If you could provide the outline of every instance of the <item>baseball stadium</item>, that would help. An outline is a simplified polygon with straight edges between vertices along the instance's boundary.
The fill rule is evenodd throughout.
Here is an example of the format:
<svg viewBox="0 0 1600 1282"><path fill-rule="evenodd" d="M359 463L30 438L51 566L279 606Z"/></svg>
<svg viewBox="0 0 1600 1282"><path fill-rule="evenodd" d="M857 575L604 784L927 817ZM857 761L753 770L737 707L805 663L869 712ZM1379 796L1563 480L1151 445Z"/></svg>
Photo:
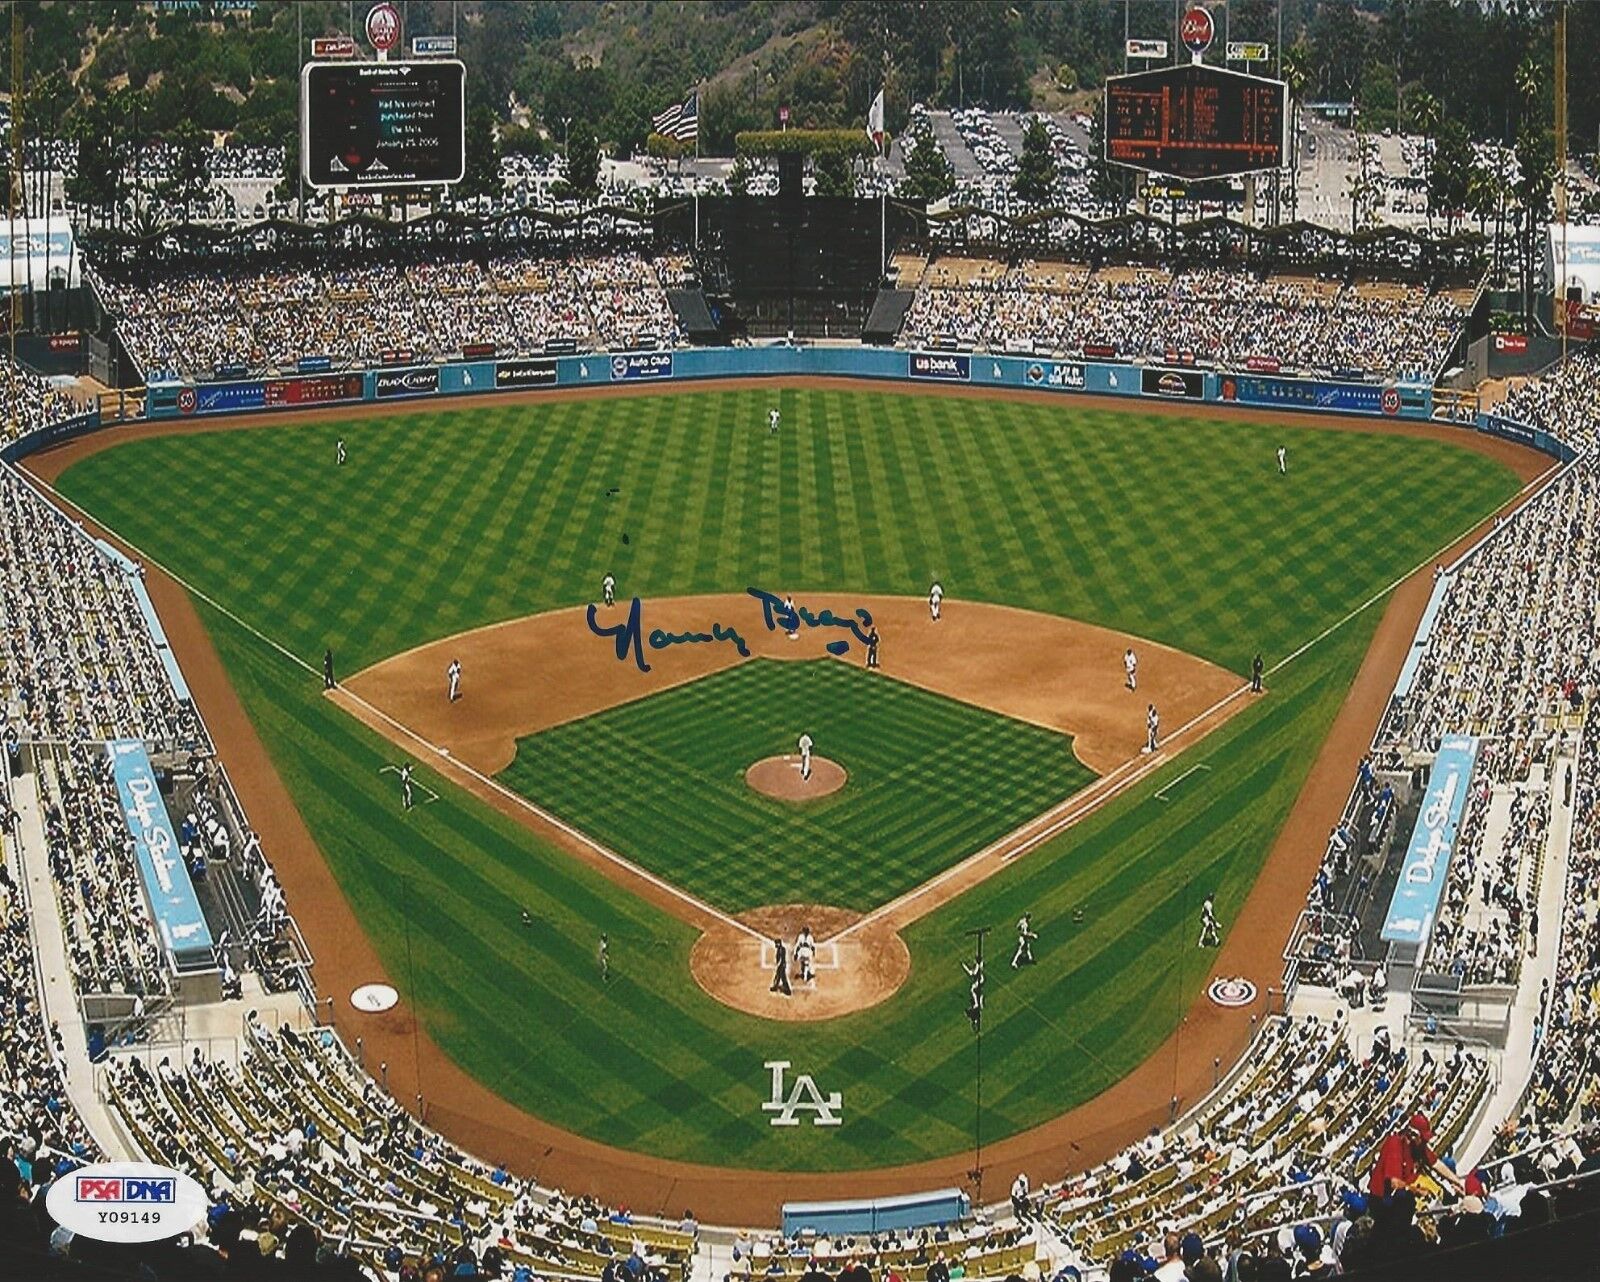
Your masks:
<svg viewBox="0 0 1600 1282"><path fill-rule="evenodd" d="M1600 834L1595 605L1600 559L1600 169L1600 10L1569 3L1084 0L1071 5L211 0L7 5L8 298L0 488L1 785L0 1276L501 1278L524 1282L1053 1282L1296 1277L1590 1277L1600 1206L1600 1064L1594 1053Z"/></svg>

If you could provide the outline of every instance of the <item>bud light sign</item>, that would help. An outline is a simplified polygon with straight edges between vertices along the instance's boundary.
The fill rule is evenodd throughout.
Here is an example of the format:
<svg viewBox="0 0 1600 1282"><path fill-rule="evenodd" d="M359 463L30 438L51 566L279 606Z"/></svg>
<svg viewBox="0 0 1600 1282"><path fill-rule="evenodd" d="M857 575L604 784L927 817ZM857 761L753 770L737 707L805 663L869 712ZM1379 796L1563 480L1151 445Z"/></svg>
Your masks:
<svg viewBox="0 0 1600 1282"><path fill-rule="evenodd" d="M47 1210L57 1222L83 1237L104 1241L128 1243L157 1241L186 1232L203 1225L209 1199L196 1180L174 1169L145 1163L111 1162L85 1167L55 1181L47 1195Z"/></svg>
<svg viewBox="0 0 1600 1282"><path fill-rule="evenodd" d="M908 370L910 378L950 381L970 381L970 357L966 355L925 352L910 353Z"/></svg>

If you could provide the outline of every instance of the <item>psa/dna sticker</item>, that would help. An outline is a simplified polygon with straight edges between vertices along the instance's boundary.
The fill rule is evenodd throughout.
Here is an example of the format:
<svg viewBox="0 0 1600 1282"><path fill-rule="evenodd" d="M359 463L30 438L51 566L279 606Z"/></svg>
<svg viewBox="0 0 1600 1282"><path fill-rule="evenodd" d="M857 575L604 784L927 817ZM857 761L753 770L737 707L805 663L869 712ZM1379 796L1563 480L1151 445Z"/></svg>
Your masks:
<svg viewBox="0 0 1600 1282"><path fill-rule="evenodd" d="M47 1208L52 1218L75 1233L91 1239L122 1243L156 1242L190 1230L203 1222L209 1204L206 1192L196 1180L171 1168L146 1163L112 1162L83 1167L58 1178L47 1193Z"/></svg>

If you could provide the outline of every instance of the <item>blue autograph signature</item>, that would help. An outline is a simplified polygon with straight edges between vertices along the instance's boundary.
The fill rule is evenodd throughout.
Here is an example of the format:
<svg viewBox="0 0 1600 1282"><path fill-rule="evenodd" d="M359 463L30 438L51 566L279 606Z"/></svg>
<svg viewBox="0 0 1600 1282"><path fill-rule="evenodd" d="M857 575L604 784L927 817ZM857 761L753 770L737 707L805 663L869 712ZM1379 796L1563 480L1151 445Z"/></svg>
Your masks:
<svg viewBox="0 0 1600 1282"><path fill-rule="evenodd" d="M603 626L598 623L596 605L588 606L587 623L594 635L614 638L617 660L625 662L631 656L640 672L648 673L651 669L644 657L641 599L634 597L626 621L613 626ZM749 657L749 651L741 635L735 630L716 623L709 632L668 633L660 629L653 629L647 637L652 650L666 649L671 645L731 641L742 657Z"/></svg>
<svg viewBox="0 0 1600 1282"><path fill-rule="evenodd" d="M828 608L815 615L803 607L790 607L781 597L750 587L747 592L762 603L765 623L769 631L797 632L802 623L809 628L839 627L849 630L863 646L869 645L871 639L866 629L872 628L872 616L864 609L855 609L853 618L837 616ZM646 635L642 626L642 605L640 597L634 597L625 622L608 626L599 624L596 605L590 604L587 613L587 624L593 634L614 639L617 660L625 662L631 657L640 672L652 671L644 656ZM659 650L682 644L731 642L742 657L749 657L750 652L740 632L715 622L710 632L669 633L657 628L648 633L649 649ZM848 651L848 641L834 640L825 646L831 654L842 655Z"/></svg>
<svg viewBox="0 0 1600 1282"><path fill-rule="evenodd" d="M775 631L780 624L786 632L797 632L802 621L807 627L840 627L849 629L863 646L869 644L869 637L864 628L871 629L872 618L869 612L861 608L854 610L855 618L836 616L829 608L815 615L803 607L790 607L782 598L753 587L747 589L748 594L762 603L766 625L770 631Z"/></svg>

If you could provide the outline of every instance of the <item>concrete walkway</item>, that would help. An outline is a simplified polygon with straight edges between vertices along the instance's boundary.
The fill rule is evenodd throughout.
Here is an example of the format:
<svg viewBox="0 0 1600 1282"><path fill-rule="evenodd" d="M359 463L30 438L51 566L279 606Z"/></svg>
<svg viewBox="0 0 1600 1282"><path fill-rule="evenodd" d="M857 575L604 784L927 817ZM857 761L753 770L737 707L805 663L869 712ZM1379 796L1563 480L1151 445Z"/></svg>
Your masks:
<svg viewBox="0 0 1600 1282"><path fill-rule="evenodd" d="M89 1060L85 1030L74 995L63 921L50 875L42 812L36 779L30 773L12 783L12 801L18 816L17 854L19 879L26 889L36 960L42 979L44 1020L59 1027L65 1047L63 1068L69 1099L109 1159L136 1159L94 1088L94 1069Z"/></svg>

